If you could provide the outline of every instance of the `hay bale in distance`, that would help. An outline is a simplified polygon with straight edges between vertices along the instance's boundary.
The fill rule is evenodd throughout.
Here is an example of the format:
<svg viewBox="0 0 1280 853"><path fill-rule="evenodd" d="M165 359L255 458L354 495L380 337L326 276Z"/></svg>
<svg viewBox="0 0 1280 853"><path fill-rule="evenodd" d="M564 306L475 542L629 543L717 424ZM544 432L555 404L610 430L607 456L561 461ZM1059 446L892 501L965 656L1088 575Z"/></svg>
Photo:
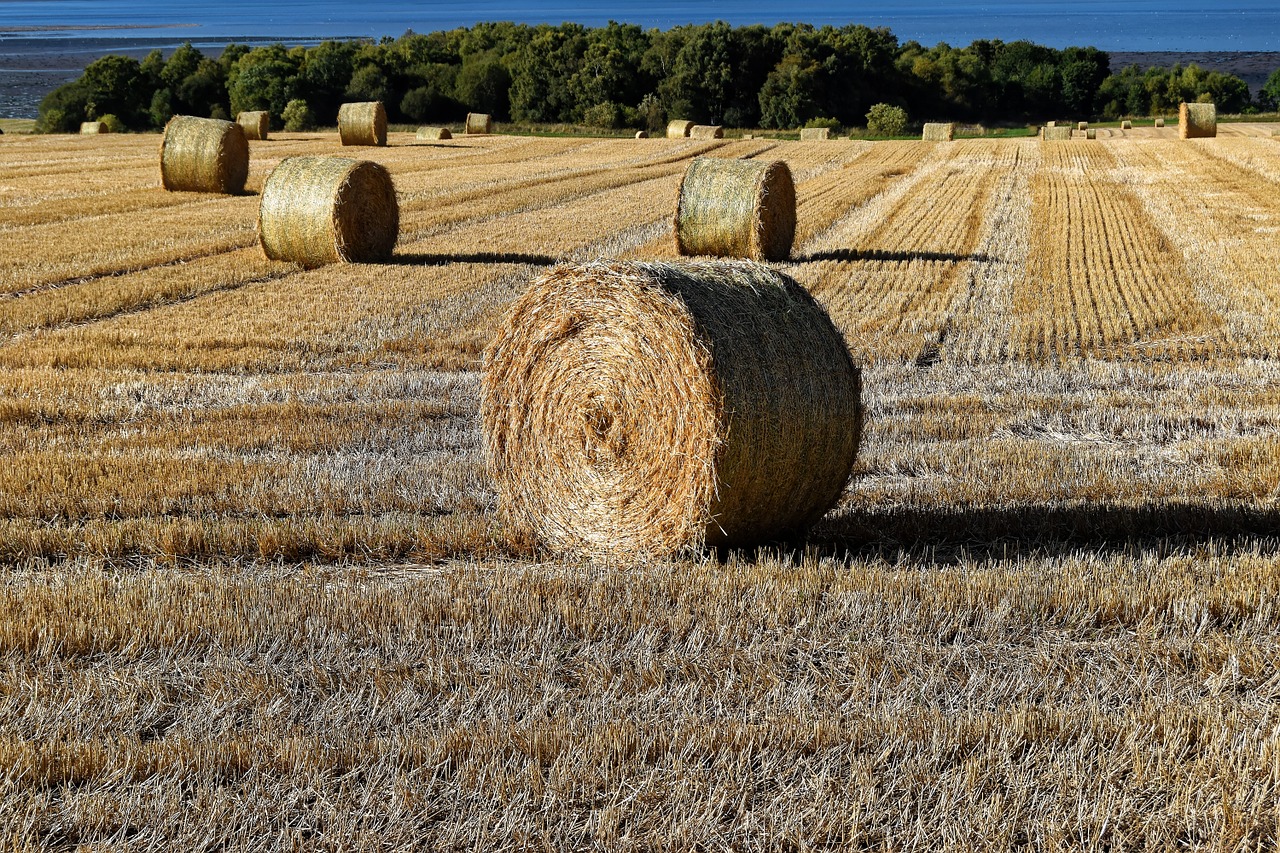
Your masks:
<svg viewBox="0 0 1280 853"><path fill-rule="evenodd" d="M922 141L953 141L954 137L954 123L950 123L928 122L923 125L922 136Z"/></svg>
<svg viewBox="0 0 1280 853"><path fill-rule="evenodd" d="M1045 141L1068 141L1072 139L1072 129L1068 126L1046 126L1043 131L1042 138Z"/></svg>
<svg viewBox="0 0 1280 853"><path fill-rule="evenodd" d="M685 138L689 136L691 130L694 126L694 122L681 119L677 119L669 122L667 128L667 138Z"/></svg>
<svg viewBox="0 0 1280 853"><path fill-rule="evenodd" d="M385 109L381 101L344 103L340 107L338 115L338 129L342 146L386 146L387 121Z"/></svg>
<svg viewBox="0 0 1280 853"><path fill-rule="evenodd" d="M645 139L649 138L649 133L645 130L638 130L635 134L635 139Z"/></svg>
<svg viewBox="0 0 1280 853"><path fill-rule="evenodd" d="M1212 138L1217 136L1216 124L1216 105L1212 103L1190 103L1184 102L1180 104L1179 115L1179 135L1180 139L1205 138Z"/></svg>
<svg viewBox="0 0 1280 853"><path fill-rule="evenodd" d="M1132 130L1132 122L1129 120L1123 120L1121 123L1121 130Z"/></svg>
<svg viewBox="0 0 1280 853"><path fill-rule="evenodd" d="M854 463L861 432L860 377L843 339L822 307L795 280L766 266L748 262L658 263L598 261L552 268L535 281L516 302L485 353L480 412L486 450L504 518L517 529L530 531L552 551L589 554L665 554L708 546L750 545L801 533L838 501Z"/></svg>
<svg viewBox="0 0 1280 853"><path fill-rule="evenodd" d="M1154 127L1161 128L1165 127L1165 118L1156 118L1154 121Z"/></svg>
<svg viewBox="0 0 1280 853"><path fill-rule="evenodd" d="M86 121L81 123L79 134L88 135L105 134L110 132L109 126L105 122L99 121Z"/></svg>
<svg viewBox="0 0 1280 853"><path fill-rule="evenodd" d="M270 115L268 111L242 111L237 115L236 122L244 131L246 139L253 140L267 140L269 132Z"/></svg>
<svg viewBox="0 0 1280 853"><path fill-rule="evenodd" d="M1088 140L1096 140L1097 136L1097 132L1096 129L1090 128L1085 131L1085 138Z"/></svg>
<svg viewBox="0 0 1280 853"><path fill-rule="evenodd" d="M474 135L490 134L492 131L492 118L490 114L468 113L466 118L465 127L465 134Z"/></svg>
<svg viewBox="0 0 1280 853"><path fill-rule="evenodd" d="M386 168L374 162L332 157L294 157L283 160L268 177L263 188L258 221L259 240L268 259L296 262L310 268L334 262L373 262L389 258L398 237L398 204L392 179Z"/></svg>
<svg viewBox="0 0 1280 853"><path fill-rule="evenodd" d="M821 141L830 139L830 129L823 127L808 127L800 129L800 141Z"/></svg>
<svg viewBox="0 0 1280 853"><path fill-rule="evenodd" d="M1049 120L1051 121L1046 122L1045 127L1057 127L1057 122L1053 120Z"/></svg>
<svg viewBox="0 0 1280 853"><path fill-rule="evenodd" d="M1086 121L1079 121L1077 125L1077 129L1081 131L1085 131L1089 129L1089 123Z"/></svg>
<svg viewBox="0 0 1280 853"><path fill-rule="evenodd" d="M689 137L700 139L719 139L723 138L723 126L695 125L690 128Z"/></svg>
<svg viewBox="0 0 1280 853"><path fill-rule="evenodd" d="M796 194L791 172L784 161L695 158L687 168L678 192L674 227L677 251L682 255L707 255L758 260L783 260L790 255L796 225Z"/></svg>
<svg viewBox="0 0 1280 853"><path fill-rule="evenodd" d="M430 127L424 126L417 129L415 138L419 141L452 140L452 134L448 127Z"/></svg>
<svg viewBox="0 0 1280 853"><path fill-rule="evenodd" d="M249 169L249 151L243 128L236 122L188 116L174 116L165 126L160 151L162 186L167 190L238 194L243 192Z"/></svg>

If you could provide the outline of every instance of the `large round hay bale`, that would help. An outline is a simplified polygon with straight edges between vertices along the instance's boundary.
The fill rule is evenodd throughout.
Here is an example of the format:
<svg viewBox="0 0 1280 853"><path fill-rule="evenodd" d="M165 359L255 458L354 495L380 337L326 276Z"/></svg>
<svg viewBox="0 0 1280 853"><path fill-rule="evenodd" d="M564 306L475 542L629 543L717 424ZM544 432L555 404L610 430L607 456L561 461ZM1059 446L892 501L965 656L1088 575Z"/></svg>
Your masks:
<svg viewBox="0 0 1280 853"><path fill-rule="evenodd" d="M381 101L344 103L340 107L338 115L338 129L342 146L386 146L387 121L385 109Z"/></svg>
<svg viewBox="0 0 1280 853"><path fill-rule="evenodd" d="M490 114L468 113L466 118L465 127L466 134L490 134L492 131L492 118Z"/></svg>
<svg viewBox="0 0 1280 853"><path fill-rule="evenodd" d="M676 119L669 122L667 128L667 138L685 138L689 136L691 130L694 126L694 122L681 119Z"/></svg>
<svg viewBox="0 0 1280 853"><path fill-rule="evenodd" d="M922 132L922 141L945 141L949 142L954 140L954 123L934 122L928 122L923 125Z"/></svg>
<svg viewBox="0 0 1280 853"><path fill-rule="evenodd" d="M270 115L268 111L242 111L237 115L236 122L244 131L246 139L253 140L267 140L269 132Z"/></svg>
<svg viewBox="0 0 1280 853"><path fill-rule="evenodd" d="M730 159L695 158L687 168L678 192L675 216L675 233L677 252L682 255L706 255L763 260L781 260L789 257L796 225L796 197L792 176L786 162Z"/></svg>
<svg viewBox="0 0 1280 853"><path fill-rule="evenodd" d="M699 139L719 139L723 138L723 127L718 125L695 125L690 128L689 137Z"/></svg>
<svg viewBox="0 0 1280 853"><path fill-rule="evenodd" d="M99 121L86 121L81 123L79 134L88 135L105 134L110 132L109 126L105 122Z"/></svg>
<svg viewBox="0 0 1280 853"><path fill-rule="evenodd" d="M557 552L666 554L706 546L738 546L779 539L802 532L839 501L854 462L861 430L860 379L844 341L821 306L792 278L763 265L746 262L658 263L599 261L553 268L537 279L517 301L485 354L480 414L488 458L505 520Z"/></svg>
<svg viewBox="0 0 1280 853"><path fill-rule="evenodd" d="M162 186L168 190L237 194L243 192L249 166L248 146L243 129L236 122L188 116L173 116L165 126L160 152Z"/></svg>
<svg viewBox="0 0 1280 853"><path fill-rule="evenodd" d="M386 168L377 163L346 158L320 157L294 157L283 160L269 175L263 187L258 223L259 240L268 259L296 262L311 268L334 262L374 262L388 258L397 241L399 225L398 204L392 179Z"/></svg>
<svg viewBox="0 0 1280 853"><path fill-rule="evenodd" d="M1217 137L1216 105L1212 103L1190 103L1184 102L1180 104L1179 117L1179 135L1180 139L1205 138Z"/></svg>
<svg viewBox="0 0 1280 853"><path fill-rule="evenodd" d="M426 126L417 128L416 135L417 141L425 141L448 140L452 139L452 134L448 127L429 127Z"/></svg>

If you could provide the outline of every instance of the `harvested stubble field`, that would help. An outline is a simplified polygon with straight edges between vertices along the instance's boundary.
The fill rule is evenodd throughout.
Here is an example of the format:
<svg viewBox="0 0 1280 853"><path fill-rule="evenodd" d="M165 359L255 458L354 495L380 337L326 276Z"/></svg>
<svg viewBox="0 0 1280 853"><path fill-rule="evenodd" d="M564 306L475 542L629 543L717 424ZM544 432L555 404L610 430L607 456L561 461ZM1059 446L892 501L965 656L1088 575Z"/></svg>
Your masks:
<svg viewBox="0 0 1280 853"><path fill-rule="evenodd" d="M517 849L1272 850L1277 845L1280 783L1280 140L1260 129L1180 143L1175 128L1076 141L818 142L469 138L426 144L392 133L389 147L360 151L391 169L400 195L402 239L392 263L304 269L263 259L253 229L263 178L284 155L341 153L335 134L283 134L253 146L246 197L163 193L152 136L0 137L0 845L12 850ZM843 501L802 546L632 565L554 562L504 531L479 451L477 358L513 297L536 272L561 259L670 257L674 193L690 157L785 158L796 179L800 218L790 271L826 305L864 369L866 440Z"/></svg>

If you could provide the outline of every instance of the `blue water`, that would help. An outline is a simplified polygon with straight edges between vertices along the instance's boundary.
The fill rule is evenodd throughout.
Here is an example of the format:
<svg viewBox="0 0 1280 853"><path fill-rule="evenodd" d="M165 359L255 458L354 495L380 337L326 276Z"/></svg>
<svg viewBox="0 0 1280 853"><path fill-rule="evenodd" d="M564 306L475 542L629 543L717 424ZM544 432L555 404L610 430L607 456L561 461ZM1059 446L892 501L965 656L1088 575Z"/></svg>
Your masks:
<svg viewBox="0 0 1280 853"><path fill-rule="evenodd" d="M295 0L168 0L164 2L121 2L117 0L0 0L0 52L7 35L65 37L129 38L141 36L212 42L246 36L309 41L324 37L401 35L408 28L422 33L500 19L531 23L572 21L599 26L611 19L664 29L679 24L723 20L735 25L789 21L839 25L851 23L890 27L902 42L912 38L928 46L943 41L959 47L979 38L1028 39L1048 46L1091 45L1108 51L1280 51L1280 2L1273 0L1093 0L1030 2L1023 0L913 0L860 2L827 0L700 0L622 0L600 5L569 1L535 2L531 0L323 0L314 3ZM62 28L95 28L71 31Z"/></svg>

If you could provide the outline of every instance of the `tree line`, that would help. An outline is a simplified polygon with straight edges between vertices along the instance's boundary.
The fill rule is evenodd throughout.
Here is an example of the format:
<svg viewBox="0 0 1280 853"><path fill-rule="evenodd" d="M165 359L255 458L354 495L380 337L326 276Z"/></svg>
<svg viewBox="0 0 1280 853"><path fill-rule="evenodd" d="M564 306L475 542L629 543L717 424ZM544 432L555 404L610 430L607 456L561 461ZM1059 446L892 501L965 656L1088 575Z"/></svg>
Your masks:
<svg viewBox="0 0 1280 853"><path fill-rule="evenodd" d="M1108 54L1091 47L1050 48L1025 41L980 40L961 48L899 41L888 28L794 24L732 27L722 21L661 30L616 23L594 28L571 23L533 26L503 22L378 40L327 41L313 47L229 45L215 58L185 43L166 59L158 49L141 60L112 54L92 62L78 79L48 94L40 105L38 128L51 133L73 131L81 121L108 118L122 129L158 129L174 114L229 118L244 110L269 110L276 127L332 126L342 102L381 100L394 123L454 122L470 110L521 123L570 123L601 127L662 127L669 117L738 127L791 128L812 124L860 126L875 103L900 107L917 121L1033 122L1048 118L1106 119L1169 113L1182 101L1213 100L1225 114L1275 108L1280 95L1280 71L1273 75L1256 103L1243 79L1194 66L1111 71Z"/></svg>

